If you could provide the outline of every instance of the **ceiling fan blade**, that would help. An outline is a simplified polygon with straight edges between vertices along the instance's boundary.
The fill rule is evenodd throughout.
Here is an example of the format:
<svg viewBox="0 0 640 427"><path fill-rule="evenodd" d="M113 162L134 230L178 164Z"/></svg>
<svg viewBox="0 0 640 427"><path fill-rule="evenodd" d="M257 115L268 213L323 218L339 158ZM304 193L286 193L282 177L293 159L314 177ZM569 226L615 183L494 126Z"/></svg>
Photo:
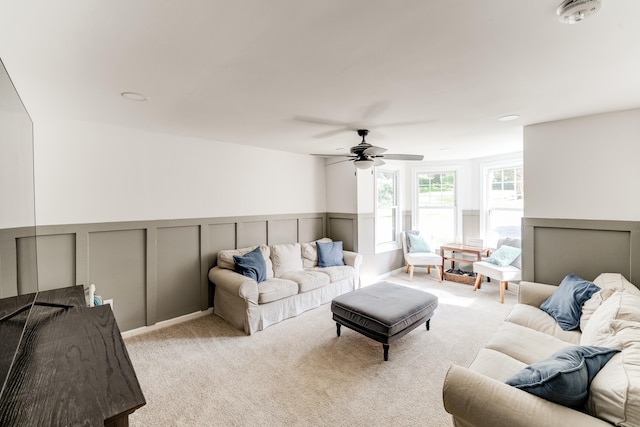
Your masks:
<svg viewBox="0 0 640 427"><path fill-rule="evenodd" d="M344 127L342 128L333 130L321 133L313 136L313 138L324 138L336 135L345 132L351 132L352 130L348 128Z"/></svg>
<svg viewBox="0 0 640 427"><path fill-rule="evenodd" d="M387 151L387 149L385 148L375 146L371 146L363 151L363 154L369 156L376 156L381 154Z"/></svg>
<svg viewBox="0 0 640 427"><path fill-rule="evenodd" d="M340 121L329 119L318 118L306 116L294 116L292 120L302 122L314 124L334 126L338 126L345 127L349 125L349 122Z"/></svg>
<svg viewBox="0 0 640 427"><path fill-rule="evenodd" d="M424 155L399 154L385 154L380 157L382 157L391 160L401 160L420 161L424 159Z"/></svg>
<svg viewBox="0 0 640 427"><path fill-rule="evenodd" d="M346 160L342 160L330 163L325 164L325 166L328 166L337 164L353 160L354 159L344 159Z"/></svg>
<svg viewBox="0 0 640 427"><path fill-rule="evenodd" d="M357 157L350 154L317 154L313 153L310 155L320 157L341 157L354 158Z"/></svg>
<svg viewBox="0 0 640 427"><path fill-rule="evenodd" d="M386 163L382 160L378 158L374 160L374 166L381 166L385 164Z"/></svg>
<svg viewBox="0 0 640 427"><path fill-rule="evenodd" d="M378 128L387 127L410 126L415 125L425 124L433 122L433 120L415 120L417 121L396 122L392 123L380 124L374 126Z"/></svg>
<svg viewBox="0 0 640 427"><path fill-rule="evenodd" d="M363 114L363 119L371 119L378 116L383 112L390 106L391 102L387 100L388 101L380 101L370 105L371 106L367 107Z"/></svg>

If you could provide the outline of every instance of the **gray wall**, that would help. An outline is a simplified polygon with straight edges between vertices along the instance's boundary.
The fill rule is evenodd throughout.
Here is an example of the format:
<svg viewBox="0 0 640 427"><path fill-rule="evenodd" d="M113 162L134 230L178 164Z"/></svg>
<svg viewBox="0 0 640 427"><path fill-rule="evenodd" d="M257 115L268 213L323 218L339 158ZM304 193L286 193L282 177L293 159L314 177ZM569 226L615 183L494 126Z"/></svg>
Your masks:
<svg viewBox="0 0 640 427"><path fill-rule="evenodd" d="M574 273L587 280L593 280L601 273L620 273L637 286L640 282L640 222L634 221L582 220L575 219L523 218L523 280L539 282L558 285L567 274Z"/></svg>
<svg viewBox="0 0 640 427"><path fill-rule="evenodd" d="M326 213L147 221L37 226L37 246L39 291L80 284L95 284L99 295L106 299L114 299L113 310L121 330L125 331L202 310L206 310L210 303L208 270L216 264L217 251L261 244L274 244L310 241L327 236L345 241L345 249L353 249L353 231L355 219L332 217L333 233L329 234ZM3 286L8 286L7 293L16 292L22 276L29 273L22 267L28 265L21 256L33 242L26 229L2 229L0 233L0 248L2 259L16 260L12 268L2 266Z"/></svg>

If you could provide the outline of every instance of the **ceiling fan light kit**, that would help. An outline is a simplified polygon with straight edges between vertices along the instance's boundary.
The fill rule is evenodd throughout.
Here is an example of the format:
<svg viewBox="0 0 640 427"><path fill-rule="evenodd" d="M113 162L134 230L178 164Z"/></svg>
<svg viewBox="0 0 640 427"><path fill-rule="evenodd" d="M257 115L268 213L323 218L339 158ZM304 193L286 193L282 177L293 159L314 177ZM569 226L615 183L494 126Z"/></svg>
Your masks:
<svg viewBox="0 0 640 427"><path fill-rule="evenodd" d="M580 22L585 19L594 14L601 8L601 0L564 0L557 8L556 12L559 18L560 22L565 23L572 24Z"/></svg>

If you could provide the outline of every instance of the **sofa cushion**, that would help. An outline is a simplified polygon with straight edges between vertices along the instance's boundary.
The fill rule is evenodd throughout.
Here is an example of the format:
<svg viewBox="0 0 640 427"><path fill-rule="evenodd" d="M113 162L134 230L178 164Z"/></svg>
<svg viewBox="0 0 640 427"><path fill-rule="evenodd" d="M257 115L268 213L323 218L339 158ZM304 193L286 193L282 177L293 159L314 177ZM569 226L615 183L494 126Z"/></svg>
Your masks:
<svg viewBox="0 0 640 427"><path fill-rule="evenodd" d="M355 272L354 268L351 266L346 265L342 266L337 266L321 268L320 266L310 270L322 272L330 277L330 282L333 283L338 282L345 279L348 279L354 276Z"/></svg>
<svg viewBox="0 0 640 427"><path fill-rule="evenodd" d="M333 241L329 238L322 238L315 241L300 244L302 248L303 266L305 268L310 268L318 266L317 242L327 243Z"/></svg>
<svg viewBox="0 0 640 427"><path fill-rule="evenodd" d="M293 244L287 244L273 245L270 247L274 273L274 277L283 277L284 274L291 271L299 271L303 270L301 245L298 243Z"/></svg>
<svg viewBox="0 0 640 427"><path fill-rule="evenodd" d="M259 247L256 247L255 249L242 256L234 255L233 257L235 265L235 271L260 283L266 280L266 264Z"/></svg>
<svg viewBox="0 0 640 427"><path fill-rule="evenodd" d="M299 271L290 271L284 274L281 278L296 282L300 293L305 292L325 286L330 283L330 276L320 271L301 270Z"/></svg>
<svg viewBox="0 0 640 427"><path fill-rule="evenodd" d="M612 326L613 320L619 320L640 321L640 295L623 291L624 292L615 292L596 309L582 333L581 342L582 345L599 345L613 347L617 341L615 338L615 330Z"/></svg>
<svg viewBox="0 0 640 427"><path fill-rule="evenodd" d="M498 381L503 382L527 366L528 365L505 354L491 349L483 348L478 353L469 367L470 370L485 375Z"/></svg>
<svg viewBox="0 0 640 427"><path fill-rule="evenodd" d="M581 333L577 330L565 331L560 327L553 317L536 307L525 304L515 304L513 308L504 321L511 322L549 335L572 344L580 344Z"/></svg>
<svg viewBox="0 0 640 427"><path fill-rule="evenodd" d="M317 242L318 258L318 266L323 267L340 266L344 265L343 254L343 241L337 241L335 242L329 242L325 243L321 242Z"/></svg>
<svg viewBox="0 0 640 427"><path fill-rule="evenodd" d="M528 365L537 361L548 357L552 354L572 344L538 331L509 322L503 322L487 344L486 348L498 351L524 363Z"/></svg>
<svg viewBox="0 0 640 427"><path fill-rule="evenodd" d="M640 295L640 290L626 279L621 273L602 273L592 282L601 288L599 292L594 294L590 299L583 304L582 313L580 321L580 328L584 330L589 319L596 309L615 291L623 291L635 294Z"/></svg>
<svg viewBox="0 0 640 427"><path fill-rule="evenodd" d="M578 328L579 326L583 303L589 299L595 293L599 291L598 286L581 278L574 274L568 274L562 281L558 288L546 301L541 304L540 308L554 317L563 330L570 330Z"/></svg>
<svg viewBox="0 0 640 427"><path fill-rule="evenodd" d="M504 267L509 265L519 257L522 249L506 245L502 245L487 258L483 261Z"/></svg>
<svg viewBox="0 0 640 427"><path fill-rule="evenodd" d="M251 247L248 247L231 250L222 250L218 252L217 259L217 266L224 269L235 270L235 264L233 256L241 256L255 249L256 245ZM265 245L260 245L260 250L265 261L266 267L266 279L274 277L272 263L270 257L270 248Z"/></svg>
<svg viewBox="0 0 640 427"><path fill-rule="evenodd" d="M270 278L263 282L258 287L258 303L263 304L275 301L294 295L298 294L298 284L292 281L279 278Z"/></svg>
<svg viewBox="0 0 640 427"><path fill-rule="evenodd" d="M600 347L570 346L559 351L548 358L536 362L528 366L507 380L506 383L522 390L556 403L571 407L579 407L585 402L588 396L589 387L593 379L601 369L619 350Z"/></svg>
<svg viewBox="0 0 640 427"><path fill-rule="evenodd" d="M603 368L593 381L590 388L590 392L586 407L589 413L619 426L640 426L640 323L626 320L612 322L613 334L618 343L617 345L622 351L614 356Z"/></svg>

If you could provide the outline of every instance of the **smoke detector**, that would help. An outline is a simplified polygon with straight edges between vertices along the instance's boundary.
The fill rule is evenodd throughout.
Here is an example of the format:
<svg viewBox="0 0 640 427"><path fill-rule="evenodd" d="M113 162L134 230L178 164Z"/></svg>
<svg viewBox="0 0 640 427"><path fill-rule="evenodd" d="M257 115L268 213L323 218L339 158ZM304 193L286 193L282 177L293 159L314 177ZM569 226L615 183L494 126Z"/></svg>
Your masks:
<svg viewBox="0 0 640 427"><path fill-rule="evenodd" d="M560 22L571 24L579 22L596 13L601 8L601 0L564 0L557 9L556 12L559 18Z"/></svg>

